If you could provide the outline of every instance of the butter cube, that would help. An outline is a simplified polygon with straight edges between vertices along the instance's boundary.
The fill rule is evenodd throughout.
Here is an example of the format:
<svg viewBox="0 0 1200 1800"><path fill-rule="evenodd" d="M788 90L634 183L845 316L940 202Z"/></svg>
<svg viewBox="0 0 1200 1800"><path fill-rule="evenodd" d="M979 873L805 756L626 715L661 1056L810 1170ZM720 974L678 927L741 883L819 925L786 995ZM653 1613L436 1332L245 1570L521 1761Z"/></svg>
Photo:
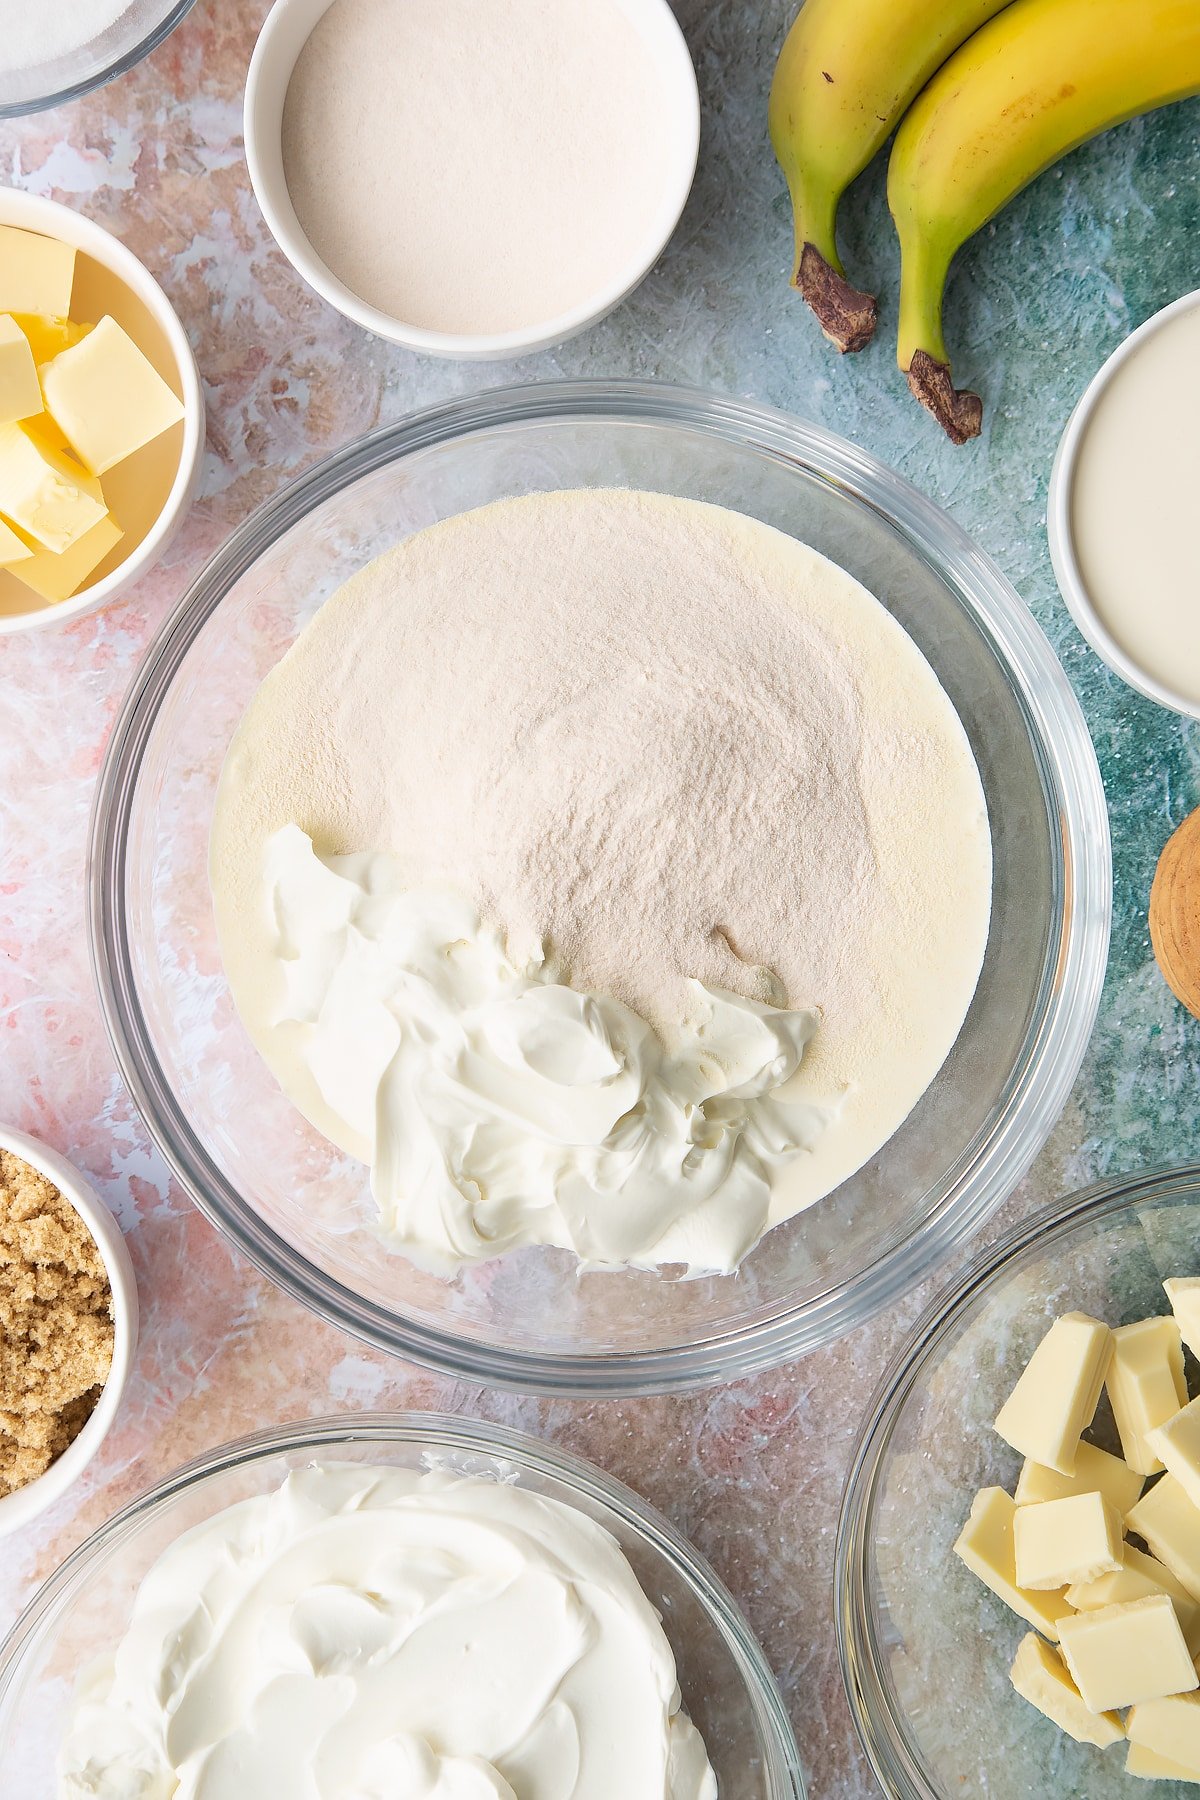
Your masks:
<svg viewBox="0 0 1200 1800"><path fill-rule="evenodd" d="M40 430L37 419L0 425L0 512L21 530L49 550L61 553L104 518L107 510L98 481L88 477L76 462L56 446L51 435Z"/></svg>
<svg viewBox="0 0 1200 1800"><path fill-rule="evenodd" d="M35 363L28 341L13 319L6 315L0 315L0 424L29 417L42 411L42 397Z"/></svg>
<svg viewBox="0 0 1200 1800"><path fill-rule="evenodd" d="M25 313L66 317L70 312L76 254L75 249L57 239L9 226L0 226L0 313Z"/></svg>
<svg viewBox="0 0 1200 1800"><path fill-rule="evenodd" d="M29 558L32 553L29 547L9 525L0 518L0 567L7 567Z"/></svg>
<svg viewBox="0 0 1200 1800"><path fill-rule="evenodd" d="M1107 1326L1077 1311L1058 1318L1034 1352L1016 1387L995 1421L995 1429L1018 1453L1063 1475L1073 1475L1080 1435L1092 1422L1112 1350L1112 1334Z"/></svg>
<svg viewBox="0 0 1200 1800"><path fill-rule="evenodd" d="M1122 1569L1123 1535L1121 1517L1098 1492L1017 1508L1014 1522L1015 1570L1018 1587L1041 1591L1061 1589L1071 1583L1085 1583Z"/></svg>
<svg viewBox="0 0 1200 1800"><path fill-rule="evenodd" d="M1095 1713L1124 1707L1195 1689L1199 1682L1171 1601L1165 1594L1072 1615L1061 1620L1059 1627L1063 1657L1087 1707Z"/></svg>
<svg viewBox="0 0 1200 1800"><path fill-rule="evenodd" d="M1165 1593L1171 1598L1191 1656L1200 1655L1200 1605L1171 1571L1155 1558L1126 1543L1124 1547L1124 1562L1120 1571L1103 1575L1090 1582L1073 1584L1067 1588L1066 1597L1071 1606L1080 1611L1091 1611L1101 1607L1124 1603Z"/></svg>
<svg viewBox="0 0 1200 1800"><path fill-rule="evenodd" d="M1162 1756L1145 1745L1131 1743L1125 1764L1126 1772L1132 1776L1153 1780L1179 1780L1200 1783L1200 1768L1192 1769Z"/></svg>
<svg viewBox="0 0 1200 1800"><path fill-rule="evenodd" d="M1103 1748L1125 1738L1125 1731L1120 1717L1115 1712L1093 1713L1085 1705L1058 1652L1034 1632L1029 1632L1019 1645L1010 1674L1011 1683L1018 1693L1076 1741Z"/></svg>
<svg viewBox="0 0 1200 1800"><path fill-rule="evenodd" d="M1180 1329L1183 1341L1194 1356L1200 1359L1200 1277L1167 1279L1162 1284L1170 1302L1175 1319Z"/></svg>
<svg viewBox="0 0 1200 1800"><path fill-rule="evenodd" d="M1074 1476L1066 1476L1027 1459L1022 1468L1015 1491L1017 1506L1042 1503L1089 1492L1098 1492L1123 1517L1139 1498L1144 1485L1144 1477L1117 1457L1089 1443L1081 1442L1078 1447Z"/></svg>
<svg viewBox="0 0 1200 1800"><path fill-rule="evenodd" d="M58 355L40 371L46 406L87 470L99 477L184 417L183 405L128 334L110 317L104 317L80 343Z"/></svg>
<svg viewBox="0 0 1200 1800"><path fill-rule="evenodd" d="M1166 1565L1194 1598L1200 1601L1200 1513L1174 1476L1166 1474L1142 1498L1126 1517L1126 1529L1143 1538L1159 1561Z"/></svg>
<svg viewBox="0 0 1200 1800"><path fill-rule="evenodd" d="M1146 1432L1146 1442L1152 1451L1181 1485L1194 1506L1200 1508L1200 1398L1188 1404L1163 1424Z"/></svg>
<svg viewBox="0 0 1200 1800"><path fill-rule="evenodd" d="M1012 1498L1001 1488L982 1489L972 1502L971 1513L953 1549L967 1567L1019 1616L1054 1641L1059 1637L1059 1622L1072 1611L1062 1594L1021 1590L1016 1581L1014 1535L1014 1522L1018 1510Z"/></svg>
<svg viewBox="0 0 1200 1800"><path fill-rule="evenodd" d="M1113 1353L1107 1376L1107 1386L1125 1457L1130 1466L1147 1475L1158 1472L1163 1465L1146 1440L1145 1433L1164 1423L1188 1403L1179 1326L1173 1318L1154 1318L1118 1328L1113 1334Z"/></svg>
<svg viewBox="0 0 1200 1800"><path fill-rule="evenodd" d="M108 514L61 554L39 548L9 572L47 601L59 602L73 596L85 585L93 572L122 538L123 530Z"/></svg>
<svg viewBox="0 0 1200 1800"><path fill-rule="evenodd" d="M1200 1694L1190 1692L1157 1699L1135 1706L1126 1721L1128 1734L1131 1741L1192 1772L1191 1779L1200 1780Z"/></svg>
<svg viewBox="0 0 1200 1800"><path fill-rule="evenodd" d="M29 344L36 367L40 367L65 350L74 346L93 328L89 325L75 322L66 317L55 317L26 313L17 313L12 316Z"/></svg>

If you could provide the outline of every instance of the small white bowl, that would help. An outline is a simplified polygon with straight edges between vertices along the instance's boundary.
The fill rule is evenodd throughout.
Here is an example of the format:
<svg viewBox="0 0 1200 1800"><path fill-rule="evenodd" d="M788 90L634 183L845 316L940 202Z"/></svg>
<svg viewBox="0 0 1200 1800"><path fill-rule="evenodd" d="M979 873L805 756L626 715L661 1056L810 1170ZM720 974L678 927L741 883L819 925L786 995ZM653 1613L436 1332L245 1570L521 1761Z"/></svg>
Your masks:
<svg viewBox="0 0 1200 1800"><path fill-rule="evenodd" d="M282 123L286 94L299 54L332 0L276 0L261 30L249 69L245 98L244 135L249 174L261 211L281 250L308 285L343 315L377 335L425 355L460 360L501 360L552 347L596 324L626 298L648 274L675 230L692 187L699 149L700 105L695 73L684 37L667 0L624 0L657 57L662 74L662 104L674 114L676 151L659 210L638 254L606 286L572 310L528 328L495 334L465 334L433 331L411 325L365 302L331 272L314 250L299 223L287 188L282 151Z"/></svg>
<svg viewBox="0 0 1200 1800"><path fill-rule="evenodd" d="M111 1287L115 1330L112 1366L95 1409L76 1438L39 1478L0 1499L0 1539L23 1527L56 1504L92 1460L109 1431L117 1413L131 1370L138 1337L139 1307L134 1270L119 1227L85 1178L67 1159L29 1135L0 1127L0 1150L7 1151L42 1173L77 1211L99 1247Z"/></svg>
<svg viewBox="0 0 1200 1800"><path fill-rule="evenodd" d="M1094 412L1117 372L1148 338L1184 312L1200 306L1200 290L1186 295L1154 314L1117 347L1090 382L1070 416L1055 457L1048 490L1047 529L1051 559L1058 585L1076 626L1094 650L1127 685L1163 707L1192 718L1200 718L1200 704L1168 687L1136 662L1114 638L1098 613L1086 585L1076 550L1072 518L1073 489L1080 447Z"/></svg>
<svg viewBox="0 0 1200 1800"><path fill-rule="evenodd" d="M32 231L72 244L82 256L76 272L76 294L83 296L84 306L111 312L158 367L182 399L186 416L174 429L179 456L172 477L147 481L145 473L162 454L151 445L119 464L104 481L116 515L130 537L137 533L133 549L101 577L64 602L46 603L30 592L27 610L12 595L16 579L10 576L0 600L0 635L59 625L100 608L122 595L158 561L189 509L199 482L205 445L205 407L199 375L187 336L164 291L133 253L103 228L64 205L11 188L0 187L0 224ZM149 518L138 516L149 507Z"/></svg>

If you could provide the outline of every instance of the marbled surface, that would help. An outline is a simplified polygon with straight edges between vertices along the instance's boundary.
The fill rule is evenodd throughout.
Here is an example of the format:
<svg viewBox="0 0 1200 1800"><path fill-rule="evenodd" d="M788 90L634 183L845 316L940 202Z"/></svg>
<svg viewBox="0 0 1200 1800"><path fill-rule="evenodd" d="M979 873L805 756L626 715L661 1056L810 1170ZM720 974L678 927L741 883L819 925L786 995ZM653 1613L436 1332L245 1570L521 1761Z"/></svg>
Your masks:
<svg viewBox="0 0 1200 1800"><path fill-rule="evenodd" d="M806 413L888 459L971 530L1018 587L1050 635L1084 704L1101 758L1112 811L1117 882L1113 956L1099 1024L1082 1076L1047 1150L1004 1212L1010 1218L1100 1174L1190 1154L1200 1116L1200 1027L1172 1002L1151 961L1144 906L1157 849L1200 794L1200 732L1123 689L1077 638L1053 584L1042 523L1055 441L1077 394L1106 353L1151 311L1196 284L1200 227L1200 103L1122 128L1041 179L967 250L954 275L948 324L960 374L983 388L990 419L983 442L955 452L911 401L891 357L896 258L877 168L854 193L844 225L853 272L885 293L880 339L860 358L838 362L785 282L790 245L784 189L765 140L765 91L793 0L676 0L702 82L705 126L699 177L682 225L650 280L604 325L559 351L500 368L425 362L369 338L313 298L272 246L249 189L240 136L241 83L266 0L202 0L172 39L126 79L63 110L0 127L2 179L77 207L124 238L166 285L194 343L211 410L203 497L166 562L125 605L62 629L0 640L0 1118L61 1148L87 1170L129 1233L145 1317L137 1372L119 1428L81 1487L44 1524L5 1544L0 1566L0 1628L72 1544L163 1471L215 1442L272 1421L341 1408L437 1406L505 1420L568 1444L639 1488L700 1544L744 1605L785 1688L817 1800L874 1792L851 1730L838 1676L831 1613L831 1555L840 1490L861 1409L875 1380L937 1280L852 1338L777 1374L692 1398L591 1405L506 1397L448 1383L371 1353L315 1321L235 1259L167 1178L114 1071L92 990L84 934L84 848L88 810L107 731L144 645L203 560L260 500L332 446L422 403L514 379L563 374L654 376L703 384Z"/></svg>

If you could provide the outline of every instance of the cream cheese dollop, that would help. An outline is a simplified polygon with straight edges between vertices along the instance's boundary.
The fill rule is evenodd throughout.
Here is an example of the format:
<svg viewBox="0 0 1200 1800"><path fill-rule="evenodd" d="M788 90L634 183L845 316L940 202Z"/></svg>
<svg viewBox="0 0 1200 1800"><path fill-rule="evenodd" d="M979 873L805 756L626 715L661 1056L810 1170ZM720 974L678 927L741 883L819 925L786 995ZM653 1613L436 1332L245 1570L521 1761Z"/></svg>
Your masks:
<svg viewBox="0 0 1200 1800"><path fill-rule="evenodd" d="M586 1268L682 1266L693 1272L731 1271L768 1227L773 1175L783 1164L813 1148L831 1110L785 1095L819 1021L816 1012L776 1007L690 982L694 1009L669 1051L649 1023L613 996L572 988L541 950L515 961L502 932L454 892L405 886L398 861L383 852L321 857L299 826L275 832L266 847L264 900L275 922L273 968L265 973L278 995L270 1063L282 1086L335 1142L372 1164L372 1187L386 1238L422 1267L444 1274L526 1244L572 1249Z"/></svg>
<svg viewBox="0 0 1200 1800"><path fill-rule="evenodd" d="M60 1759L60 1800L511 1800L715 1800L717 1788L702 1740L681 1706L674 1659L662 1625L614 1537L575 1508L516 1486L430 1470L334 1465L294 1471L274 1493L242 1501L193 1528L169 1546L140 1583L128 1628L113 1654L90 1671L77 1696Z"/></svg>

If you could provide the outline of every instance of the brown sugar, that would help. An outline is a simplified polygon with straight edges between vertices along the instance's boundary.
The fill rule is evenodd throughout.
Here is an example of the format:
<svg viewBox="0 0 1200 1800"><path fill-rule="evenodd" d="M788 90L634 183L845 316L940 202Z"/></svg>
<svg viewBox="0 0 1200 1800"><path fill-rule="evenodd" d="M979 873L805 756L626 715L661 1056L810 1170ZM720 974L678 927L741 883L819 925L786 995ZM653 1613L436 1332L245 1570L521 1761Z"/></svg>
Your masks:
<svg viewBox="0 0 1200 1800"><path fill-rule="evenodd" d="M9 1152L0 1149L0 1498L39 1477L76 1437L93 1410L111 1368L114 1339L112 1292L99 1247L80 1216L49 1179Z"/></svg>

